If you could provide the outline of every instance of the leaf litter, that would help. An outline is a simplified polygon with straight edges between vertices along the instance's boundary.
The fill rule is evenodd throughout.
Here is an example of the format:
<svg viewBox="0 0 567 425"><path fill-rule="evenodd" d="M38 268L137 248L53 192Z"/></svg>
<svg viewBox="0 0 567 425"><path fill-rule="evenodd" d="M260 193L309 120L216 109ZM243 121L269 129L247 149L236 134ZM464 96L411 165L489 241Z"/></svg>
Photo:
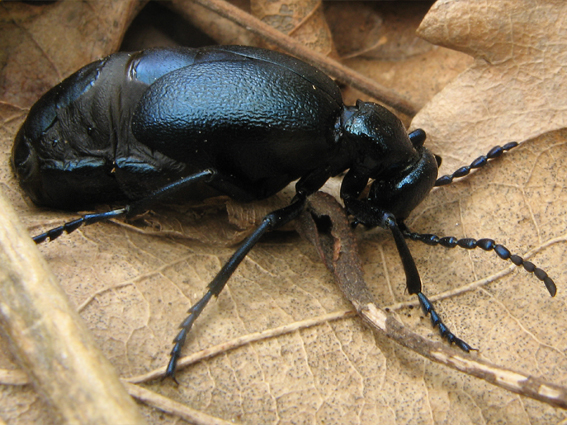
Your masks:
<svg viewBox="0 0 567 425"><path fill-rule="evenodd" d="M491 237L544 268L558 283L558 296L551 300L539 280L497 258L493 253L410 246L428 293L453 331L480 350L479 357L565 386L565 338L561 329L567 314L565 306L564 228L564 124L561 92L552 101L537 105L537 88L564 87L560 82L565 73L560 65L561 51L554 50L555 58L546 57L540 70L531 64L520 44L530 44L528 35L508 42L521 57L509 56L508 64L521 63L507 70L485 50L489 37L475 42L487 29L470 24L486 20L472 1L439 2L430 12L442 14L432 23L426 19L419 30L425 34L427 27L451 29L448 37L474 27L477 31L458 39L467 49L436 39L436 43L459 49L477 58L469 69L470 59L434 47L395 65L390 58L377 64L377 69L409 67L404 77L381 73L383 79L426 87L425 94L414 88L404 93L422 103L436 87L435 79L465 71L419 113L412 125L426 128L435 152L444 156L447 171L469 162L495 144L532 138L484 170L449 187L436 189L407 221L413 230L456 236ZM151 381L145 387L212 416L245 423L308 421L331 423L467 423L506 421L517 423L557 423L566 418L562 410L510 393L430 362L383 337L374 335L359 319L350 317L262 340L197 363L179 373L180 387L166 381ZM117 224L92 226L40 248L106 354L124 377L143 374L165 365L176 326L233 250L223 238L215 244L134 232ZM250 334L351 309L311 246L294 235L276 234L259 244L232 279L224 293L203 314L184 351L188 354ZM428 339L440 340L403 286L405 281L390 235L379 231L356 232L365 280L378 304L392 309L405 326ZM556 23L541 26L531 40L553 40L565 15L541 2L505 2L508 8L490 9L495 16L487 22L506 22L527 15ZM33 233L70 218L69 214L39 210L24 201L6 165L2 169L3 187ZM4 160L6 164L12 139L29 103L11 100L3 106ZM22 424L43 412L29 392L11 393L6 396L21 400L27 411L12 414ZM141 408L149 423L168 423L148 407ZM522 78L522 69L536 70L533 80ZM368 59L349 59L349 65L367 64ZM452 64L447 73L441 73L439 63ZM547 51L563 47L559 39ZM218 221L227 220L224 211Z"/></svg>

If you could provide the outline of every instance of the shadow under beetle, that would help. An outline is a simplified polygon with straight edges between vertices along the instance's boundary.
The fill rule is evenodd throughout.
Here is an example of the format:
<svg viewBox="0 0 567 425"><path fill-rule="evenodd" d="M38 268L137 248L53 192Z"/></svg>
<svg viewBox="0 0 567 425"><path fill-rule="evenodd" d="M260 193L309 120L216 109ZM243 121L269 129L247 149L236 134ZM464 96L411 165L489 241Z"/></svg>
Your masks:
<svg viewBox="0 0 567 425"><path fill-rule="evenodd" d="M454 177L462 177L518 144L500 146L449 176L437 177L440 159L423 146L426 134L420 129L407 134L399 118L377 104L359 101L353 106L344 106L338 86L319 70L295 58L269 50L239 46L218 46L203 48L167 48L115 54L89 64L46 93L33 107L16 137L11 161L22 188L37 205L70 210L86 209L98 203L121 202L127 206L100 214L90 214L33 238L38 243L71 232L79 227L119 216L133 216L164 200L181 201L198 186L212 189L242 202L268 198L296 179L296 193L290 205L266 215L259 227L246 239L211 282L205 295L192 307L175 340L166 375L172 377L188 332L210 299L220 293L232 273L263 234L296 218L304 209L307 197L317 191L329 178L348 170L343 178L340 195L355 224L390 229L404 267L408 292L417 296L424 311L447 340L465 351L473 349L445 326L421 289L421 279L404 238L409 238L433 245L494 250L500 257L522 266L543 281L553 297L557 290L545 272L490 239L460 239L410 232L403 222L433 187L450 183ZM372 181L368 195L360 197L368 182Z"/></svg>

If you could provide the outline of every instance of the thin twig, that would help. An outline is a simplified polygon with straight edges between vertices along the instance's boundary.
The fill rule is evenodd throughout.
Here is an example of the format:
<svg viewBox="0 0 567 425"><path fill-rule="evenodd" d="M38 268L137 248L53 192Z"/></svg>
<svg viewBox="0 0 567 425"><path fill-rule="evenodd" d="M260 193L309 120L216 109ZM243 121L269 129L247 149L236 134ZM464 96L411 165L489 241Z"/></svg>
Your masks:
<svg viewBox="0 0 567 425"><path fill-rule="evenodd" d="M543 379L497 365L473 355L454 348L444 343L435 342L425 338L411 331L392 316L386 313L374 304L368 304L364 306L358 306L361 317L374 329L403 346L433 361L476 377L517 394L538 400L560 408L567 409L567 388L548 382Z"/></svg>
<svg viewBox="0 0 567 425"><path fill-rule="evenodd" d="M378 307L374 301L364 281L354 237L344 210L332 196L319 192L310 198L311 213L304 213L298 226L301 233L314 243L327 266L333 273L338 284L347 298L352 302L359 314L375 331L386 336L401 345L431 360L484 380L509 391L547 403L556 407L567 408L567 388L548 382L543 379L497 365L473 355L454 348L445 343L435 342L413 332L392 316ZM331 235L319 233L311 215L328 217L332 223Z"/></svg>
<svg viewBox="0 0 567 425"><path fill-rule="evenodd" d="M357 314L352 310L343 310L304 320L259 332L251 333L214 346L183 357L179 361L176 369L180 370L190 365L248 344L262 340L279 336L332 321L355 316ZM123 381L131 383L140 383L163 377L165 376L165 366L164 366L145 374L123 379Z"/></svg>
<svg viewBox="0 0 567 425"><path fill-rule="evenodd" d="M234 425L236 422L222 420L222 419L208 415L192 408L182 403L175 401L171 398L162 395L147 389L141 386L129 383L124 383L129 394L146 405L151 406L164 412L181 418L194 425Z"/></svg>
<svg viewBox="0 0 567 425"><path fill-rule="evenodd" d="M395 91L379 84L375 81L361 75L330 58L306 47L292 38L280 32L249 14L223 0L191 0L196 3L245 28L286 52L314 65L333 77L367 94L410 117L415 116L419 108ZM183 2L174 2L171 7L179 10L183 8Z"/></svg>

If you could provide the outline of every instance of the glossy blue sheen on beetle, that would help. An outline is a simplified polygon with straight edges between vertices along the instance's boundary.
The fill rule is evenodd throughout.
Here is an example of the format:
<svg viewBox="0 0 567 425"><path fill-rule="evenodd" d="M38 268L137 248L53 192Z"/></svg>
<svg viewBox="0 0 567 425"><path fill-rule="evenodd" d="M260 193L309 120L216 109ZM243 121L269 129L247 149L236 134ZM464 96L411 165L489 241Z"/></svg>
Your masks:
<svg viewBox="0 0 567 425"><path fill-rule="evenodd" d="M22 187L35 203L51 207L78 210L100 203L137 200L164 186L205 169L214 169L220 177L208 185L217 191L243 201L265 198L277 192L294 180L299 179L302 192L313 193L330 177L349 169L343 180L341 195L349 212L361 222L371 227L381 224L374 217L376 209L387 210L402 220L424 198L433 186L437 173L437 164L432 154L422 146L424 137L411 141L399 119L380 105L358 101L355 106L344 106L338 86L321 71L293 57L269 50L239 46L215 46L198 49L184 48L153 49L132 53L116 53L86 66L46 93L33 107L17 135L11 160ZM361 203L357 199L367 183L373 180L370 197Z"/></svg>

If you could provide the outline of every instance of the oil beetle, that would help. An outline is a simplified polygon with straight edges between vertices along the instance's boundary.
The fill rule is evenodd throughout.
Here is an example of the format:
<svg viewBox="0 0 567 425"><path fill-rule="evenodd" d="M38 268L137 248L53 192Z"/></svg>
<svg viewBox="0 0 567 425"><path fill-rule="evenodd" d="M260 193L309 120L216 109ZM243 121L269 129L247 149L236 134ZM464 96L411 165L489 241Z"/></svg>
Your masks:
<svg viewBox="0 0 567 425"><path fill-rule="evenodd" d="M253 201L271 196L296 179L296 193L290 205L266 215L259 227L244 241L210 284L206 293L191 309L176 338L166 374L172 377L188 331L211 298L219 294L236 268L263 234L296 218L304 209L307 197L317 191L329 178L344 172L340 195L355 224L388 229L392 233L404 268L408 292L417 295L422 308L445 339L466 351L473 349L445 326L422 291L420 276L404 238L445 246L493 250L501 257L522 266L543 281L553 297L556 287L546 273L490 239L460 239L410 232L403 222L435 185L447 184L517 145L513 143L495 149L449 176L437 178L439 159L423 146L426 134L420 129L408 134L397 116L377 104L358 101L355 106L345 106L338 86L321 71L295 58L269 50L239 46L216 46L197 49L169 48L115 54L89 64L46 93L31 109L16 137L11 162L23 189L37 205L70 210L86 209L98 203L121 202L127 206L100 214L90 214L33 238L38 243L73 231L79 227L123 215L132 216L165 199L180 201L199 186L241 201ZM370 181L369 193L361 195Z"/></svg>

